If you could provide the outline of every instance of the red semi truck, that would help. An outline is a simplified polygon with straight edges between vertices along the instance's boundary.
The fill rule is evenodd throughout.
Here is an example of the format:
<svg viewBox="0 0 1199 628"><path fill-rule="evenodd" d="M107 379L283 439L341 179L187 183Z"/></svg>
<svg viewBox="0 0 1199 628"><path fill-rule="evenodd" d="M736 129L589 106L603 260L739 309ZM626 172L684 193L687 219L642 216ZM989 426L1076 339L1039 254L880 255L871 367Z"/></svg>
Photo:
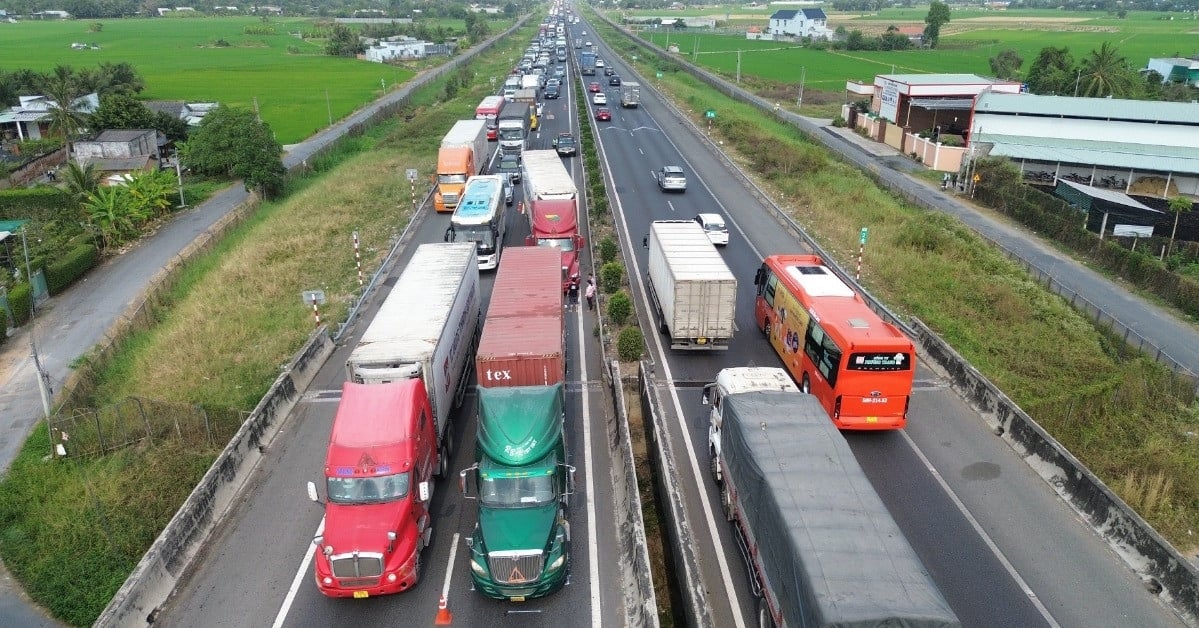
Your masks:
<svg viewBox="0 0 1199 628"><path fill-rule="evenodd" d="M564 351L563 347L564 327L562 296L559 286L559 252L549 247L514 247L506 252L497 273L476 356L476 371L479 385L486 388L501 387L551 385L562 382L565 376Z"/></svg>
<svg viewBox="0 0 1199 628"><path fill-rule="evenodd" d="M333 424L324 471L327 491L324 532L315 541L315 580L318 588L325 596L363 598L406 591L416 584L421 574L420 552L431 540L432 525L429 507L434 483L432 477L437 465L437 433L422 379L406 379L384 384L343 383L342 395ZM308 482L309 497L316 497L316 486Z"/></svg>
<svg viewBox="0 0 1199 628"><path fill-rule="evenodd" d="M524 153L523 159L525 171L523 181L527 214L530 221L531 233L525 244L557 248L560 252L562 289L565 293L572 277L579 275L579 252L585 243L578 226L578 193L573 178L562 164L562 160L554 150L529 150Z"/></svg>

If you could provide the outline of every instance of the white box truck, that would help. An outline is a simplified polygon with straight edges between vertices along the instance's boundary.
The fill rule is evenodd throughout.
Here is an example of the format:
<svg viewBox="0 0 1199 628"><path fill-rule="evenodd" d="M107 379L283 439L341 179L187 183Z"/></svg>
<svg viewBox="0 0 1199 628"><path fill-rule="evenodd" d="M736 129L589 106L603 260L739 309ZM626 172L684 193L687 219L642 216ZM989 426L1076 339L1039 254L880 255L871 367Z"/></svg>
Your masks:
<svg viewBox="0 0 1199 628"><path fill-rule="evenodd" d="M620 103L622 108L635 108L639 106L640 98L640 85L636 82L627 81L621 84L620 93Z"/></svg>
<svg viewBox="0 0 1199 628"><path fill-rule="evenodd" d="M648 287L661 332L669 336L671 349L727 349L733 336L737 281L703 230L696 222L688 220L653 221L645 243L648 248Z"/></svg>
<svg viewBox="0 0 1199 628"><path fill-rule="evenodd" d="M442 459L447 460L452 451L451 413L460 403L468 382L479 331L480 305L479 275L475 243L424 243L416 251L348 359L346 364L348 380L356 383L375 384L414 378L422 378L436 424Z"/></svg>

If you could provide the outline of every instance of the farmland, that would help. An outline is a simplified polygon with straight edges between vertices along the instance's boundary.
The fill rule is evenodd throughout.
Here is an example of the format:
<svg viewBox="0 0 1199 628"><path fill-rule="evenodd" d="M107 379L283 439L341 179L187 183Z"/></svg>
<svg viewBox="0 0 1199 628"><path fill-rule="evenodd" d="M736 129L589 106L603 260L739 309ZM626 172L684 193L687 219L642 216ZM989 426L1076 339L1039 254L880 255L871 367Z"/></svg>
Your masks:
<svg viewBox="0 0 1199 628"><path fill-rule="evenodd" d="M274 27L275 35L246 35L247 26L263 26L264 22L256 18L191 18L187 19L148 19L55 21L0 24L0 69L11 71L26 68L42 72L66 64L77 69L93 67L102 62L128 62L136 68L147 84L140 98L213 102L242 107L256 107L282 144L295 143L328 125L330 115L335 121L414 75L404 68L323 54L324 40L305 40L291 34L311 29L306 18L278 18L266 23ZM99 49L72 50L71 43L95 44ZM448 20L442 25L462 31L462 20ZM101 24L99 32L89 31L90 25ZM507 27L493 24L493 33Z"/></svg>
<svg viewBox="0 0 1199 628"><path fill-rule="evenodd" d="M818 50L799 47L788 42L750 41L739 35L657 30L645 31L644 36L658 45L677 44L681 53L690 58L696 48L700 54L691 59L703 66L730 76L736 75L737 50L741 50L741 74L782 83L799 83L802 67L806 70L805 86L810 89L841 91L847 79L869 81L878 73L967 73L990 75L989 59L1005 48L1015 49L1024 59L1025 70L1044 46L1067 46L1076 59L1110 41L1134 67L1144 67L1150 57L1187 56L1199 52L1199 21L1188 19L1162 20L1162 13L1131 13L1124 21L1102 13L1072 13L1044 10L993 12L963 10L953 12L953 20L943 28L939 49L884 52ZM829 26L878 34L890 25L922 25L927 9L892 9L868 15L830 13ZM765 26L766 14L759 24Z"/></svg>

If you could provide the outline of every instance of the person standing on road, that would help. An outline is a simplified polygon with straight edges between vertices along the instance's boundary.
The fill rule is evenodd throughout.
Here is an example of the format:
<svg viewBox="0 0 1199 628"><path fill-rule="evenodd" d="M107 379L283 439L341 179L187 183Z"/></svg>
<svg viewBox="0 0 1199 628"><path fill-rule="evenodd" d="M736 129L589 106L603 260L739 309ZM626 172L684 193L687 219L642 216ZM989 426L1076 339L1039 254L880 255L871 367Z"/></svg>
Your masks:
<svg viewBox="0 0 1199 628"><path fill-rule="evenodd" d="M596 286L593 280L588 282L585 292L585 295L589 310L595 310L596 290Z"/></svg>

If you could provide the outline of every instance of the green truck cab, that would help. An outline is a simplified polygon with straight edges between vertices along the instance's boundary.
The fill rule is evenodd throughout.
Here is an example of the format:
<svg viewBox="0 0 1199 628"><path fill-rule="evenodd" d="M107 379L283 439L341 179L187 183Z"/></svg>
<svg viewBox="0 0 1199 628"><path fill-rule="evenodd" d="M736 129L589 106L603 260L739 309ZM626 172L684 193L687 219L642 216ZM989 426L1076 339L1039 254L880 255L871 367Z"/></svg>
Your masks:
<svg viewBox="0 0 1199 628"><path fill-rule="evenodd" d="M566 463L563 436L563 385L500 388L479 388L479 433L476 464L460 472L460 489L467 498L479 500L478 524L468 541L472 578L476 590L491 598L519 601L550 595L565 583L570 566L570 533L567 513L569 496L573 491L574 468ZM479 496L469 495L469 479L474 478Z"/></svg>

